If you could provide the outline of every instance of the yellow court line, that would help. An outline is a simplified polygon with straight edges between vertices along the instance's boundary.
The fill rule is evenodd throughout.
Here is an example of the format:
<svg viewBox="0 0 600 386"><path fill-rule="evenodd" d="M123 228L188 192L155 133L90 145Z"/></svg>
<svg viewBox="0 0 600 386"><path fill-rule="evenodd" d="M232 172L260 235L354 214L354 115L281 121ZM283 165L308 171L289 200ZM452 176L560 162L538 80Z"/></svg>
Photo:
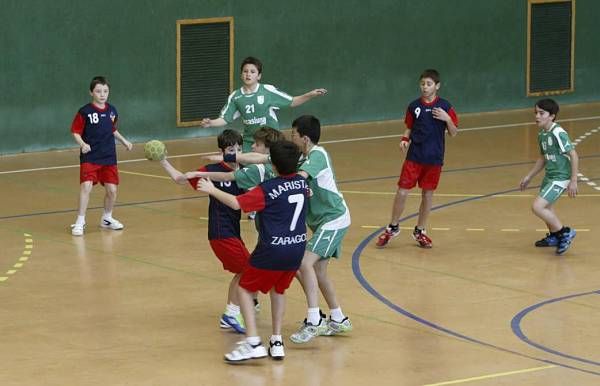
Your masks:
<svg viewBox="0 0 600 386"><path fill-rule="evenodd" d="M119 173L135 175L149 177L164 179L171 180L171 178L169 177L156 175L141 173L126 171L119 169Z"/></svg>
<svg viewBox="0 0 600 386"><path fill-rule="evenodd" d="M485 231L485 229L483 228L466 228L466 231Z"/></svg>
<svg viewBox="0 0 600 386"><path fill-rule="evenodd" d="M556 367L555 365L547 365L549 366L544 366L525 369L506 372L492 374L476 377L462 379L431 384L427 384L423 386L438 386L455 384L494 378L506 376L531 372L539 371Z"/></svg>

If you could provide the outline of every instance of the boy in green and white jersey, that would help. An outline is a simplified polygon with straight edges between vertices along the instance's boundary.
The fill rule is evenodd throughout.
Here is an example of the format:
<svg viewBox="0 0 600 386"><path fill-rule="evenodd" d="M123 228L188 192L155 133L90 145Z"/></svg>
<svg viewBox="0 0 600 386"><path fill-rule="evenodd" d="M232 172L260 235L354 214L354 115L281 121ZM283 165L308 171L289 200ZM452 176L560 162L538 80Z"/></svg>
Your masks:
<svg viewBox="0 0 600 386"><path fill-rule="evenodd" d="M243 152L250 152L254 133L259 128L265 126L280 129L276 111L283 107L296 107L315 97L323 95L328 91L322 88L316 89L299 96L291 96L271 85L258 83L262 75L262 63L254 57L246 57L241 64L241 78L243 86L230 94L226 104L222 109L217 119L203 118L201 125L205 127L219 127L230 123L240 117L244 126L243 135Z"/></svg>
<svg viewBox="0 0 600 386"><path fill-rule="evenodd" d="M532 206L533 212L546 223L550 233L534 244L538 247L556 246L556 253L562 255L569 247L576 234L575 230L564 226L558 218L552 206L566 189L570 197L576 197L577 191L578 155L570 141L567 132L559 125L555 121L559 108L558 104L552 99L542 99L536 103L535 108L536 123L540 129L538 136L538 140L540 148L540 156L531 170L522 180L520 184L521 190L525 189L533 177L545 168L545 175L539 193Z"/></svg>
<svg viewBox="0 0 600 386"><path fill-rule="evenodd" d="M298 277L306 295L308 307L307 316L299 330L290 336L293 343L304 343L319 335L331 335L352 330L352 325L348 317L344 315L338 302L333 284L326 271L331 257L339 258L343 239L351 223L349 209L342 195L338 189L330 157L324 148L318 145L320 137L320 122L315 116L305 115L296 119L292 125L292 141L300 147L304 158L297 173L307 178L311 192L306 220L313 233L307 244ZM329 321L320 313L318 291L320 289L330 309Z"/></svg>

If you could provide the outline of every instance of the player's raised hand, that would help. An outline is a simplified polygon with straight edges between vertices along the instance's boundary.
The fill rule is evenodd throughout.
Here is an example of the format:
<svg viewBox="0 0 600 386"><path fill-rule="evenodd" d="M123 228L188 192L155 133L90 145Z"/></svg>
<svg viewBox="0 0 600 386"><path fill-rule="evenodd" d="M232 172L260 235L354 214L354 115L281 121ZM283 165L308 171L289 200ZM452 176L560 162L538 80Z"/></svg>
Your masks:
<svg viewBox="0 0 600 386"><path fill-rule="evenodd" d="M197 183L196 190L207 193L210 193L214 188L215 190L214 184L207 178L200 178Z"/></svg>
<svg viewBox="0 0 600 386"><path fill-rule="evenodd" d="M85 154L91 151L91 146L89 144L85 143L81 146L81 153L84 154Z"/></svg>
<svg viewBox="0 0 600 386"><path fill-rule="evenodd" d="M323 88L319 88L311 91L310 93L312 97L322 96L326 94L327 92L327 90Z"/></svg>

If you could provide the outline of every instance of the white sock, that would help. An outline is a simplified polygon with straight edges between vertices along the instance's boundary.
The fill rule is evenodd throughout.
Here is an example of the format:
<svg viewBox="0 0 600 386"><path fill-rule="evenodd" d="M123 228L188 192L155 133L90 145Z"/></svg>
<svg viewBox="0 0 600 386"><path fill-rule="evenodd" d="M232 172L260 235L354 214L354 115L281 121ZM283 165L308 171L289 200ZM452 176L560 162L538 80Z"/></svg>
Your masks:
<svg viewBox="0 0 600 386"><path fill-rule="evenodd" d="M86 223L85 218L85 214L84 216L80 216L78 215L75 223L78 224L84 224Z"/></svg>
<svg viewBox="0 0 600 386"><path fill-rule="evenodd" d="M333 309L330 310L330 318L338 322L341 322L345 317L340 307L337 308Z"/></svg>
<svg viewBox="0 0 600 386"><path fill-rule="evenodd" d="M246 336L246 340L250 345L255 346L261 343L261 340L259 336L251 336L253 337L248 336L247 338Z"/></svg>
<svg viewBox="0 0 600 386"><path fill-rule="evenodd" d="M308 308L307 317L307 322L310 323L315 326L319 325L321 317L320 316L320 310L317 306L316 308Z"/></svg>
<svg viewBox="0 0 600 386"><path fill-rule="evenodd" d="M270 339L270 341L274 343L274 342L279 341L283 341L281 335L272 335Z"/></svg>
<svg viewBox="0 0 600 386"><path fill-rule="evenodd" d="M104 211L104 213L102 217L104 219L108 219L108 220L112 219L112 211L108 212Z"/></svg>
<svg viewBox="0 0 600 386"><path fill-rule="evenodd" d="M234 317L240 314L240 307L231 303L230 303L226 305L225 314L229 316L234 316Z"/></svg>

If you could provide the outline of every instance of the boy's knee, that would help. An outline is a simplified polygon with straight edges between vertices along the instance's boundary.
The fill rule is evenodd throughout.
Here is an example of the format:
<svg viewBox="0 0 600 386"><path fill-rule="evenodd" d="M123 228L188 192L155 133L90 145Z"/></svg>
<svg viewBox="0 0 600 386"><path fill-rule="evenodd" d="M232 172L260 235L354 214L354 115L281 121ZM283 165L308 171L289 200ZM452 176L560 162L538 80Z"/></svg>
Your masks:
<svg viewBox="0 0 600 386"><path fill-rule="evenodd" d="M93 187L93 182L91 181L85 181L80 184L80 190L85 193L90 193Z"/></svg>

